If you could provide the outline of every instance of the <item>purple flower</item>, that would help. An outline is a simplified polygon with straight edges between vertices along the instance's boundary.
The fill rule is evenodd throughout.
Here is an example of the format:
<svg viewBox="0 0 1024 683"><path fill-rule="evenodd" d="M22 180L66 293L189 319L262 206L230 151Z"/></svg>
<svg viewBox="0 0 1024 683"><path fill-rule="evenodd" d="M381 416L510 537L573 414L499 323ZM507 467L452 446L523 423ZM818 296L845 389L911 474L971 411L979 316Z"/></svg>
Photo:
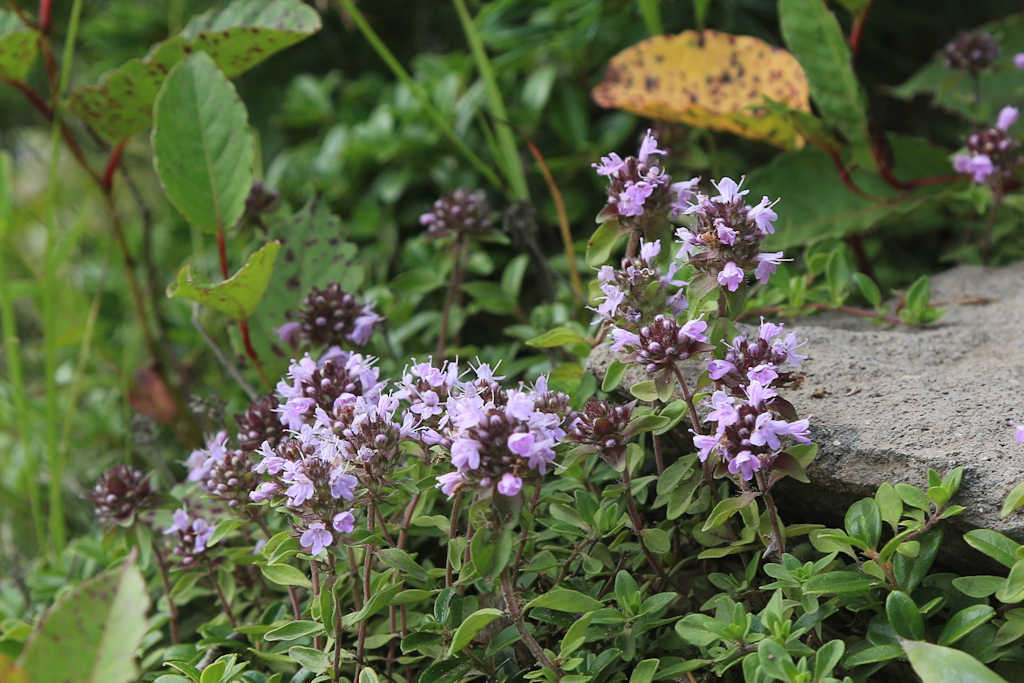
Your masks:
<svg viewBox="0 0 1024 683"><path fill-rule="evenodd" d="M731 362L724 360L718 360L717 359L709 362L707 367L711 380L719 380L728 373L736 371L736 366Z"/></svg>
<svg viewBox="0 0 1024 683"><path fill-rule="evenodd" d="M255 489L249 495L250 500L257 503L267 500L275 494L279 489L279 484L272 482L263 482Z"/></svg>
<svg viewBox="0 0 1024 683"><path fill-rule="evenodd" d="M660 240L656 240L653 242L645 242L641 237L640 246L640 257L645 263L649 263L659 255L661 248Z"/></svg>
<svg viewBox="0 0 1024 683"><path fill-rule="evenodd" d="M758 254L755 259L758 265L755 270L755 276L760 283L766 284L772 274L776 272L777 267L783 260L783 251L777 252L766 252Z"/></svg>
<svg viewBox="0 0 1024 683"><path fill-rule="evenodd" d="M611 335L613 342L611 347L613 351L618 352L622 351L626 347L635 347L639 345L641 340L638 335L627 330L615 327L611 331Z"/></svg>
<svg viewBox="0 0 1024 683"><path fill-rule="evenodd" d="M535 438L533 434L529 432L516 432L508 436L507 444L510 451L522 457L528 457L531 453L533 449Z"/></svg>
<svg viewBox="0 0 1024 683"><path fill-rule="evenodd" d="M752 381L756 381L763 385L767 386L777 379L779 375L774 365L767 363L762 363L753 368L748 370L747 377Z"/></svg>
<svg viewBox="0 0 1024 683"><path fill-rule="evenodd" d="M332 474L330 481L330 488L332 497L336 499L343 498L351 501L354 497L354 490L358 483L358 481L356 477L336 469Z"/></svg>
<svg viewBox="0 0 1024 683"><path fill-rule="evenodd" d="M300 546L309 550L309 553L314 556L319 555L327 546L331 545L333 541L333 537L330 531L326 530L324 523L319 521L310 523L308 529L301 534L300 541Z"/></svg>
<svg viewBox="0 0 1024 683"><path fill-rule="evenodd" d="M362 314L356 317L353 324L354 326L352 332L348 335L348 339L358 346L366 344L373 332L376 324L384 320L384 318L375 313L371 307L368 305L364 307Z"/></svg>
<svg viewBox="0 0 1024 683"><path fill-rule="evenodd" d="M976 154L971 156L965 155L958 155L954 158L953 165L956 170L961 173L971 174L975 183L981 184L985 182L988 177L994 170L994 166L989 156L985 154Z"/></svg>
<svg viewBox="0 0 1024 683"><path fill-rule="evenodd" d="M192 526L192 530L195 535L194 552L199 553L204 551L209 540L212 536L215 528L209 524L206 520L200 518L193 521Z"/></svg>
<svg viewBox="0 0 1024 683"><path fill-rule="evenodd" d="M685 211L697 185L700 179L699 177L694 177L689 180L677 182L670 185L670 192L674 194L675 198L671 204L671 212L673 216L678 216Z"/></svg>
<svg viewBox="0 0 1024 683"><path fill-rule="evenodd" d="M718 441L715 437L703 435L694 434L693 439L694 446L698 448L698 457L701 462L706 461L709 456L712 449L717 445Z"/></svg>
<svg viewBox="0 0 1024 683"><path fill-rule="evenodd" d="M734 244L737 236L737 232L723 222L718 222L716 229L716 233L719 240L722 243L730 246Z"/></svg>
<svg viewBox="0 0 1024 683"><path fill-rule="evenodd" d="M313 483L304 473L296 473L291 480L291 485L285 492L289 499L287 504L292 507L299 507L315 494L315 488Z"/></svg>
<svg viewBox="0 0 1024 683"><path fill-rule="evenodd" d="M745 178L741 178L740 183L737 183L728 177L724 177L717 183L711 182L719 192L719 195L713 198L712 201L720 203L730 203L743 196L749 193L749 190L739 190Z"/></svg>
<svg viewBox="0 0 1024 683"><path fill-rule="evenodd" d="M505 414L509 417L524 421L529 419L533 413L534 407L534 400L530 395L525 392L519 391L509 391L508 398L505 408Z"/></svg>
<svg viewBox="0 0 1024 683"><path fill-rule="evenodd" d="M280 342L294 348L297 346L297 337L301 331L301 324L297 322L288 322L273 330L277 335Z"/></svg>
<svg viewBox="0 0 1024 683"><path fill-rule="evenodd" d="M451 472L446 474L441 475L436 478L437 482L434 488L440 488L443 494L450 497L454 494L455 490L463 481L462 475L458 472Z"/></svg>
<svg viewBox="0 0 1024 683"><path fill-rule="evenodd" d="M1024 52L1015 55L1013 61L1016 68L1024 70Z"/></svg>
<svg viewBox="0 0 1024 683"><path fill-rule="evenodd" d="M654 191L654 186L645 181L641 181L628 184L624 191L619 194L618 201L618 210L620 215L625 216L638 216L643 214L643 207L646 200Z"/></svg>
<svg viewBox="0 0 1024 683"><path fill-rule="evenodd" d="M736 423L739 418L738 412L734 404L734 399L726 394L724 391L719 390L714 393L711 400L713 409L708 415L708 419L717 422L720 428L724 426L729 426Z"/></svg>
<svg viewBox="0 0 1024 683"><path fill-rule="evenodd" d="M472 439L460 438L453 443L451 450L451 457L453 465L461 472L467 469L475 469L479 467L480 461L480 453L479 455L480 444Z"/></svg>
<svg viewBox="0 0 1024 683"><path fill-rule="evenodd" d="M332 525L335 530L341 533L351 533L354 528L355 518L353 512L350 510L338 513L333 518Z"/></svg>
<svg viewBox="0 0 1024 683"><path fill-rule="evenodd" d="M760 470L761 466L761 460L749 451L743 450L730 460L728 467L729 471L734 474L739 473L744 481L748 481L752 479L756 471Z"/></svg>
<svg viewBox="0 0 1024 683"><path fill-rule="evenodd" d="M997 128L1006 131L1018 120L1019 111L1016 107L1006 106L1000 110L997 120Z"/></svg>
<svg viewBox="0 0 1024 683"><path fill-rule="evenodd" d="M707 328L707 323L701 319L695 319L689 321L682 326L681 331L684 335L697 342L707 342L707 337L703 334Z"/></svg>
<svg viewBox="0 0 1024 683"><path fill-rule="evenodd" d="M658 154L663 155L667 154L667 150L657 148L658 143L651 130L648 129L641 143L637 157L640 162L646 163L650 154Z"/></svg>
<svg viewBox="0 0 1024 683"><path fill-rule="evenodd" d="M506 496L515 496L522 490L522 479L510 473L504 473L497 486L498 492Z"/></svg>
<svg viewBox="0 0 1024 683"><path fill-rule="evenodd" d="M608 156L601 157L600 164L596 163L591 164L596 170L597 174L604 176L610 176L615 174L622 168L625 163L615 152L611 152Z"/></svg>
<svg viewBox="0 0 1024 683"><path fill-rule="evenodd" d="M171 526L164 530L165 535L173 533L186 531L190 527L191 520L186 509L184 507L174 511L173 516L173 521Z"/></svg>
<svg viewBox="0 0 1024 683"><path fill-rule="evenodd" d="M744 275L743 270L736 265L735 262L729 261L718 274L717 279L720 285L727 287L728 291L733 292L737 290L743 281Z"/></svg>
<svg viewBox="0 0 1024 683"><path fill-rule="evenodd" d="M281 409L281 422L293 431L298 431L305 422L305 416L316 403L315 399L302 397L290 398Z"/></svg>
<svg viewBox="0 0 1024 683"><path fill-rule="evenodd" d="M766 236L774 233L774 227L773 222L779 218L772 208L779 200L778 198L773 202L769 200L767 196L763 196L761 201L757 206L748 208L748 218L754 221L762 236Z"/></svg>

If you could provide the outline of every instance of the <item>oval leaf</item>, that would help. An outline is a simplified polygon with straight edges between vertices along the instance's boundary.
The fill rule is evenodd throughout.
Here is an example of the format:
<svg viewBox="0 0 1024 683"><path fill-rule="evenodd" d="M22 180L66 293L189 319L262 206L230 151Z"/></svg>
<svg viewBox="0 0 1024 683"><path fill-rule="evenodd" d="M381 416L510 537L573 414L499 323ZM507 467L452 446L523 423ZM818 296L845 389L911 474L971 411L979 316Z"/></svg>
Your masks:
<svg viewBox="0 0 1024 683"><path fill-rule="evenodd" d="M575 590L560 588L556 588L530 601L524 606L523 611L536 607L540 607L562 612L579 613L589 612L604 607L601 602L590 596Z"/></svg>
<svg viewBox="0 0 1024 683"><path fill-rule="evenodd" d="M962 651L925 642L901 640L900 644L905 652L915 673L922 679L922 683L961 683L1007 683L1004 679L993 672L975 658Z"/></svg>
<svg viewBox="0 0 1024 683"><path fill-rule="evenodd" d="M167 296L188 299L222 312L238 320L244 320L251 316L267 287L280 243L275 241L265 245L251 256L245 265L229 279L216 284L202 284L194 281L191 267L186 265L179 272L177 281L168 287Z"/></svg>
<svg viewBox="0 0 1024 683"><path fill-rule="evenodd" d="M492 608L484 608L478 610L467 617L457 629L452 639L448 654L450 656L464 648L479 632L493 621L504 614L500 609Z"/></svg>
<svg viewBox="0 0 1024 683"><path fill-rule="evenodd" d="M37 31L26 26L14 13L0 8L0 78L7 78L15 80L22 80L31 68L36 54L39 41L39 36Z"/></svg>

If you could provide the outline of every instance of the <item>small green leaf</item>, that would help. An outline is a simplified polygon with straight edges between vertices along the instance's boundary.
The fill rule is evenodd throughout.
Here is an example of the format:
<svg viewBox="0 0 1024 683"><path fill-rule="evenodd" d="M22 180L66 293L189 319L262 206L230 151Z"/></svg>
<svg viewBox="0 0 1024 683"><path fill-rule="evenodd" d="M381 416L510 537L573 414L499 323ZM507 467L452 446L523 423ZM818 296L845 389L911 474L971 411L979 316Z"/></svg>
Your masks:
<svg viewBox="0 0 1024 683"><path fill-rule="evenodd" d="M590 612L575 620L567 630L561 642L560 654L559 656L563 661L585 643L586 639L586 632L593 618L594 613Z"/></svg>
<svg viewBox="0 0 1024 683"><path fill-rule="evenodd" d="M881 529L881 514L877 503L872 498L864 498L851 505L846 514L844 524L848 534L863 541L870 548L874 549L880 539Z"/></svg>
<svg viewBox="0 0 1024 683"><path fill-rule="evenodd" d="M930 504L925 493L915 487L902 483L895 486L896 491L905 504L926 511L930 510Z"/></svg>
<svg viewBox="0 0 1024 683"><path fill-rule="evenodd" d="M632 395L641 400L651 402L658 399L657 389L653 380L644 380L633 385L628 389Z"/></svg>
<svg viewBox="0 0 1024 683"><path fill-rule="evenodd" d="M388 586L375 592L369 601L358 611L345 615L342 620L343 627L350 628L364 620L372 616L385 607L389 605L392 598L400 592L402 588L401 584Z"/></svg>
<svg viewBox="0 0 1024 683"><path fill-rule="evenodd" d="M648 549L655 554L663 554L668 552L671 548L671 538L668 532L662 529L654 527L643 528L642 537L643 542Z"/></svg>
<svg viewBox="0 0 1024 683"><path fill-rule="evenodd" d="M852 276L859 290L863 296L873 308L879 309L882 301L881 292L877 285L871 278L864 274L856 271Z"/></svg>
<svg viewBox="0 0 1024 683"><path fill-rule="evenodd" d="M526 344L533 347L540 348L558 347L570 344L588 343L587 339L578 332L566 327L557 327L534 338L527 340Z"/></svg>
<svg viewBox="0 0 1024 683"><path fill-rule="evenodd" d="M659 667L659 659L644 659L636 664L630 676L629 683L651 683Z"/></svg>
<svg viewBox="0 0 1024 683"><path fill-rule="evenodd" d="M484 608L478 610L467 617L454 633L448 653L449 657L456 653L468 645L477 634L490 623L504 614L501 609L491 608Z"/></svg>
<svg viewBox="0 0 1024 683"><path fill-rule="evenodd" d="M855 571L834 571L816 575L810 578L804 586L804 592L808 594L838 594L867 592L876 584L875 580Z"/></svg>
<svg viewBox="0 0 1024 683"><path fill-rule="evenodd" d="M1003 519L1008 516L1019 508L1024 504L1024 481L1014 487L1008 495L1001 510L1000 515Z"/></svg>
<svg viewBox="0 0 1024 683"><path fill-rule="evenodd" d="M323 673L329 669L331 665L327 653L310 647L300 646L293 646L288 649L288 655L297 662L305 669L315 674Z"/></svg>
<svg viewBox="0 0 1024 683"><path fill-rule="evenodd" d="M966 595L973 598L985 598L994 594L1002 587L1006 580L1005 578L997 576L990 576L980 575L976 576L955 577L952 581L953 586Z"/></svg>
<svg viewBox="0 0 1024 683"><path fill-rule="evenodd" d="M156 169L170 202L196 228L211 233L230 229L241 218L253 182L254 144L249 128L246 109L232 84L206 53L196 53L181 62L167 76L154 105L155 122L152 139Z"/></svg>
<svg viewBox="0 0 1024 683"><path fill-rule="evenodd" d="M591 236L587 243L585 260L590 267L597 267L602 265L610 258L611 253L622 234L617 221L610 221L601 224Z"/></svg>
<svg viewBox="0 0 1024 683"><path fill-rule="evenodd" d="M962 651L925 642L905 640L901 640L900 644L905 652L915 673L922 678L922 683L964 683L1007 683L1004 679L993 672L972 656Z"/></svg>
<svg viewBox="0 0 1024 683"><path fill-rule="evenodd" d="M284 564L272 564L261 567L261 572L265 578L275 584L285 586L298 586L311 589L312 585L308 577L300 570L290 565Z"/></svg>
<svg viewBox="0 0 1024 683"><path fill-rule="evenodd" d="M22 80L31 68L35 58L39 41L39 36L37 31L26 26L16 14L7 10L0 9L0 79Z"/></svg>
<svg viewBox="0 0 1024 683"><path fill-rule="evenodd" d="M427 571L408 553L398 548L391 548L378 550L376 554L383 564L396 569L413 578L420 581L427 581L429 578Z"/></svg>
<svg viewBox="0 0 1024 683"><path fill-rule="evenodd" d="M890 526L896 532L903 510L903 502L893 485L887 482L879 486L875 496L875 500L878 506L880 515L883 521L890 525Z"/></svg>
<svg viewBox="0 0 1024 683"><path fill-rule="evenodd" d="M1019 602L1024 599L1024 559L1015 562L1004 584L997 592L995 596L997 599L1006 604L1011 604Z"/></svg>
<svg viewBox="0 0 1024 683"><path fill-rule="evenodd" d="M830 674L841 659L845 651L845 642L839 639L835 639L826 643L820 647L815 655L814 662L814 681L822 681Z"/></svg>
<svg viewBox="0 0 1024 683"><path fill-rule="evenodd" d="M359 677L359 683L379 683L379 678L374 669L370 667L364 667L361 671Z"/></svg>
<svg viewBox="0 0 1024 683"><path fill-rule="evenodd" d="M777 680L793 681L798 673L797 669L785 647L770 638L766 638L758 645L757 654L762 670Z"/></svg>
<svg viewBox="0 0 1024 683"><path fill-rule="evenodd" d="M138 680L136 661L137 651L148 628L146 617L149 601L143 576L133 562L128 561L75 587L57 601L25 646L18 663L30 680L39 683L47 681L102 681L106 683L119 683Z"/></svg>
<svg viewBox="0 0 1024 683"><path fill-rule="evenodd" d="M616 359L612 361L607 370L601 386L602 391L609 393L616 389L619 385L628 366L622 363Z"/></svg>
<svg viewBox="0 0 1024 683"><path fill-rule="evenodd" d="M995 614L994 608L985 604L979 604L964 608L952 616L941 631L937 641L939 645L952 645L967 635L976 628L989 621Z"/></svg>
<svg viewBox="0 0 1024 683"><path fill-rule="evenodd" d="M297 621L291 621L264 634L264 640L269 641L290 641L309 636L324 634L324 628L322 624L314 621L302 620Z"/></svg>
<svg viewBox="0 0 1024 683"><path fill-rule="evenodd" d="M1003 534L987 529L976 529L964 533L964 540L972 547L1007 567L1012 569L1017 561L1016 554L1021 545Z"/></svg>
<svg viewBox="0 0 1024 683"><path fill-rule="evenodd" d="M191 267L186 265L179 272L177 281L169 286L167 292L168 296L191 300L224 313L238 320L244 320L251 316L267 287L280 246L279 242L274 241L267 244L250 256L245 265L230 278L215 284L198 283L194 281Z"/></svg>
<svg viewBox="0 0 1024 683"><path fill-rule="evenodd" d="M898 644L884 644L876 646L869 647L849 655L843 662L845 667L852 668L863 665L888 661L899 658L903 656L903 650Z"/></svg>
<svg viewBox="0 0 1024 683"><path fill-rule="evenodd" d="M562 588L556 588L539 596L528 602L523 608L524 612L534 607L539 607L563 612L576 613L585 613L604 607L601 602L590 596L575 590Z"/></svg>
<svg viewBox="0 0 1024 683"><path fill-rule="evenodd" d="M755 492L748 492L739 496L728 498L719 502L712 511L702 527L702 531L708 531L722 524L739 511L754 501L758 494Z"/></svg>
<svg viewBox="0 0 1024 683"><path fill-rule="evenodd" d="M923 638L925 634L923 619L919 609L911 597L902 591L892 591L886 601L886 615L890 625L897 634L906 638L917 639Z"/></svg>

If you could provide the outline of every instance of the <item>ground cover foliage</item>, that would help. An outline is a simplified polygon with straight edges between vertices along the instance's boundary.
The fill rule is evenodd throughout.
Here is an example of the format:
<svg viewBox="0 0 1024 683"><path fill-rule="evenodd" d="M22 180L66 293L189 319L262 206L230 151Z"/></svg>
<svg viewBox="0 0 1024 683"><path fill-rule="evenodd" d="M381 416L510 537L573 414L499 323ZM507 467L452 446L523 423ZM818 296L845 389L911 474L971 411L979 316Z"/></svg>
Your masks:
<svg viewBox="0 0 1024 683"><path fill-rule="evenodd" d="M580 0L429 3L269 0L87 4L74 0L1 8L0 305L5 373L1 379L0 679L15 681L682 681L1012 681L1024 678L1024 548L993 529L953 530L963 467L929 473L928 481L885 483L837 519L789 519L775 484L788 477L802 483L817 453L813 420L785 399L811 349L783 321L826 310L908 330L940 320L944 303L931 301L928 275L955 263L1009 264L1024 256L1019 107L1024 100L1024 18L1010 2L964 6L807 0L671 3ZM1004 424L993 440L1024 442L1020 402L1007 396ZM599 377L587 362L599 345L618 355ZM974 554L953 570L942 550L962 541ZM1024 505L1024 485L999 500L1005 517ZM629 365L644 379L623 383ZM805 483L802 496L829 495Z"/></svg>

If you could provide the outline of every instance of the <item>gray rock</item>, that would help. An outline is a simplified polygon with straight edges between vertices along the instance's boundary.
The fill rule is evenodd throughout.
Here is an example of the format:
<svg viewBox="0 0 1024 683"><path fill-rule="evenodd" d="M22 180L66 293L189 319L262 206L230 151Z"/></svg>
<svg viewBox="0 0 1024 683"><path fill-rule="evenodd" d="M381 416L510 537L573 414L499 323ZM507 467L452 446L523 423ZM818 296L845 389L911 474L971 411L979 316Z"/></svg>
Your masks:
<svg viewBox="0 0 1024 683"><path fill-rule="evenodd" d="M948 309L944 318L926 328L876 327L870 321L828 314L787 324L806 342L802 385L782 392L803 416L812 415L812 435L821 450L809 471L812 487L789 481L777 497L791 516L837 523L849 503L873 493L885 481L925 487L929 467L942 474L963 465L964 479L956 502L967 508L953 528L991 527L1024 542L1024 514L1018 512L1003 520L998 515L1006 494L1024 478L1024 446L1015 442L1010 420L1024 420L1024 263L1001 269L961 266L932 278L932 300ZM593 352L589 366L600 380L614 356L606 344ZM632 367L622 386L640 380L640 373ZM695 376L695 365L686 373Z"/></svg>

